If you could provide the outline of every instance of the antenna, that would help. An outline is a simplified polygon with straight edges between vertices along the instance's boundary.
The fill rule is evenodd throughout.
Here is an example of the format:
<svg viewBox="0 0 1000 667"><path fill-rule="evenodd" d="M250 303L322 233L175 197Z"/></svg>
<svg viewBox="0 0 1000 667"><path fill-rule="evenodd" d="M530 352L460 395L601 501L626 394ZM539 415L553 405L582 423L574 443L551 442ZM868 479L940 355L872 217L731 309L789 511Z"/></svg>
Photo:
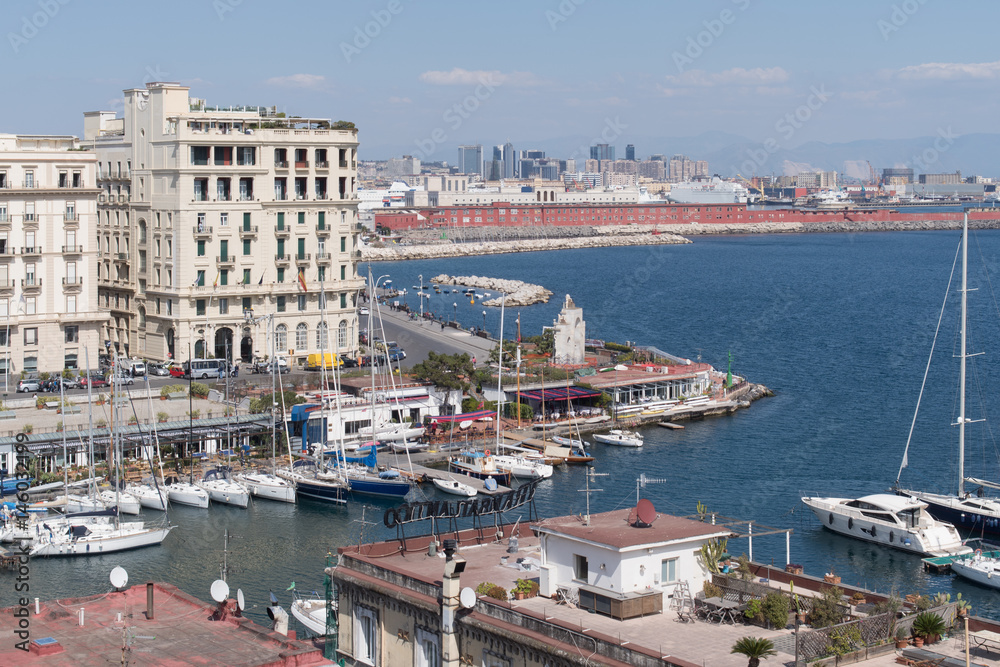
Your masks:
<svg viewBox="0 0 1000 667"><path fill-rule="evenodd" d="M646 487L646 485L651 484L668 483L669 479L661 478L646 477L645 473L641 473L637 480L636 492L637 504L638 505L640 498L640 489Z"/></svg>
<svg viewBox="0 0 1000 667"><path fill-rule="evenodd" d="M110 582L117 592L124 588L128 580L128 575L126 570L122 566L117 566L110 572Z"/></svg>
<svg viewBox="0 0 1000 667"><path fill-rule="evenodd" d="M242 589L237 589L237 599L238 609L242 612L245 608L245 599L243 594Z"/></svg>
<svg viewBox="0 0 1000 667"><path fill-rule="evenodd" d="M227 598L229 593L229 588L227 583L220 579L213 582L210 589L211 597L218 603L224 602Z"/></svg>
<svg viewBox="0 0 1000 667"><path fill-rule="evenodd" d="M588 468L586 474L586 489L578 489L578 491L583 492L587 494L587 509L584 518L584 525L590 525L590 494L596 492L603 492L603 489L590 489L590 483L592 479L598 477L609 476L609 473L596 473L593 468Z"/></svg>
<svg viewBox="0 0 1000 667"><path fill-rule="evenodd" d="M476 602L476 595L474 589L465 586L460 593L460 603L463 608L470 609L474 607Z"/></svg>
<svg viewBox="0 0 1000 667"><path fill-rule="evenodd" d="M365 521L365 511L368 506L364 505L362 507L362 515L360 519L356 519L351 523L360 523L361 527L359 533L359 538L358 547L359 549L364 540L364 535L366 526L372 525L376 525L375 522Z"/></svg>

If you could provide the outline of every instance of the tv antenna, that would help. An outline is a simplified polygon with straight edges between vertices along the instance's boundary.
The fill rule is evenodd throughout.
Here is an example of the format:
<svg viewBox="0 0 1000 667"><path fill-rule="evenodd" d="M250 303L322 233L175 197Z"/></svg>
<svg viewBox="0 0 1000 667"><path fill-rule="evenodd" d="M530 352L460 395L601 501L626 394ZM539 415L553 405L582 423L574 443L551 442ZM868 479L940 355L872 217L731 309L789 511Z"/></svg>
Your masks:
<svg viewBox="0 0 1000 667"><path fill-rule="evenodd" d="M663 478L655 478L646 476L645 473L641 473L637 480L636 493L637 505L640 499L640 489L644 488L649 484L669 483L670 480Z"/></svg>
<svg viewBox="0 0 1000 667"><path fill-rule="evenodd" d="M220 565L220 577L222 581L227 581L228 571L228 544L231 537L227 527L224 531L224 544L223 561ZM239 536L231 536L234 538L241 537Z"/></svg>
<svg viewBox="0 0 1000 667"><path fill-rule="evenodd" d="M600 477L609 476L609 473L596 473L593 468L588 468L586 472L586 489L578 489L578 491L586 493L586 502L587 506L586 513L584 516L584 525L590 525L590 520L591 516L590 509L590 495L595 492L603 492L603 489L590 489L590 483L593 478Z"/></svg>
<svg viewBox="0 0 1000 667"><path fill-rule="evenodd" d="M364 534L367 526L372 526L376 525L375 522L367 521L365 519L365 510L367 509L367 505L362 505L362 515L360 519L356 519L351 523L360 523L361 525L359 533L359 539L358 546L359 550L364 541Z"/></svg>

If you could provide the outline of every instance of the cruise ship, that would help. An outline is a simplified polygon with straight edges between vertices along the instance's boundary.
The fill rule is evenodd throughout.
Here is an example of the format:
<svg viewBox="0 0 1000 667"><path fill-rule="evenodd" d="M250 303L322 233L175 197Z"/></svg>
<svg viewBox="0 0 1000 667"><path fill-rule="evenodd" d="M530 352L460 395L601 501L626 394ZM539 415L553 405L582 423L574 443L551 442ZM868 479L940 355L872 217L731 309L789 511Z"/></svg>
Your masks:
<svg viewBox="0 0 1000 667"><path fill-rule="evenodd" d="M677 183L672 186L669 195L670 200L677 203L708 204L746 204L750 193L747 188L741 184L722 180L716 176L709 181L698 181Z"/></svg>

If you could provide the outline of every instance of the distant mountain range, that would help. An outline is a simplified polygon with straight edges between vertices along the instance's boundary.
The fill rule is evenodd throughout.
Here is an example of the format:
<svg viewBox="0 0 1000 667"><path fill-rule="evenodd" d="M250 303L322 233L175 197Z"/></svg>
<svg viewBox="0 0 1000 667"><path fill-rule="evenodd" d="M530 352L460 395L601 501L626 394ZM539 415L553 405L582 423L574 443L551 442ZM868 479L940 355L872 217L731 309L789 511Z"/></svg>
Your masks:
<svg viewBox="0 0 1000 667"><path fill-rule="evenodd" d="M813 170L835 171L850 177L867 179L870 163L879 175L885 167L912 167L915 173L950 173L960 170L963 175L1000 176L1000 134L949 135L944 127L940 135L901 139L861 140L843 143L809 142L786 149L781 132L774 133L772 142L767 143L720 131L707 132L693 137L628 136L615 142L617 158L624 159L626 143L635 144L637 159L647 159L650 154L662 154L666 157L681 153L695 160L708 160L709 172L731 177L738 173L745 177L790 174ZM541 149L550 157L588 159L593 138L579 135L513 144L516 150ZM443 145L432 158L454 163L457 157L457 148ZM372 147L372 153L386 153L387 146ZM492 155L488 147L484 147L484 155Z"/></svg>

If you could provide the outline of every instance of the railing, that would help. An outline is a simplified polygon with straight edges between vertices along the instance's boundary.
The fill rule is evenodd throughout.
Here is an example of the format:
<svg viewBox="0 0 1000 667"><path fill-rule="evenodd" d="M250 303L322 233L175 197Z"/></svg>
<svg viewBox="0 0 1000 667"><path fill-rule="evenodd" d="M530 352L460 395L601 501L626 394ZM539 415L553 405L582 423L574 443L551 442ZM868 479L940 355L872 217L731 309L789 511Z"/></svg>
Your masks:
<svg viewBox="0 0 1000 667"><path fill-rule="evenodd" d="M301 253L296 255L295 259L296 263L303 263L311 261L311 254L307 253Z"/></svg>
<svg viewBox="0 0 1000 667"><path fill-rule="evenodd" d="M128 253L120 252L116 253L115 254L115 260L118 261L128 261L129 257Z"/></svg>
<svg viewBox="0 0 1000 667"><path fill-rule="evenodd" d="M228 193L217 193L217 201L231 201L232 199L231 195Z"/></svg>
<svg viewBox="0 0 1000 667"><path fill-rule="evenodd" d="M288 200L287 193L282 192L280 193L275 193L275 200L278 201L284 201Z"/></svg>
<svg viewBox="0 0 1000 667"><path fill-rule="evenodd" d="M275 163L275 168L287 169L289 166L289 162L286 160L276 160Z"/></svg>
<svg viewBox="0 0 1000 667"><path fill-rule="evenodd" d="M2 213L1 215L0 213L0 224L7 224L11 222L10 216L6 213Z"/></svg>
<svg viewBox="0 0 1000 667"><path fill-rule="evenodd" d="M84 252L82 245L71 245L67 246L63 245L61 252L66 253L80 254Z"/></svg>
<svg viewBox="0 0 1000 667"><path fill-rule="evenodd" d="M239 230L241 235L256 235L258 232L258 226L254 225L252 226L244 225Z"/></svg>
<svg viewBox="0 0 1000 667"><path fill-rule="evenodd" d="M344 159L345 160L339 160L339 167L342 168L348 168L348 160Z"/></svg>
<svg viewBox="0 0 1000 667"><path fill-rule="evenodd" d="M235 255L221 255L217 257L217 263L230 264L235 263Z"/></svg>
<svg viewBox="0 0 1000 667"><path fill-rule="evenodd" d="M68 286L77 286L82 285L82 276L76 276L72 277L66 277L62 278L62 284Z"/></svg>
<svg viewBox="0 0 1000 667"><path fill-rule="evenodd" d="M286 226L279 226L275 228L275 236L283 236L287 237L290 233L290 227Z"/></svg>
<svg viewBox="0 0 1000 667"><path fill-rule="evenodd" d="M25 213L23 217L23 222L33 222L31 223L37 222L36 215L33 213Z"/></svg>
<svg viewBox="0 0 1000 667"><path fill-rule="evenodd" d="M286 254L282 255L278 254L280 255L275 255L275 261L281 263L288 263L290 260L290 256Z"/></svg>
<svg viewBox="0 0 1000 667"><path fill-rule="evenodd" d="M21 279L21 286L27 288L40 288L42 285L42 279L38 278L37 280L33 279Z"/></svg>
<svg viewBox="0 0 1000 667"><path fill-rule="evenodd" d="M331 261L331 253L327 252L318 252L316 255L317 262L327 262Z"/></svg>
<svg viewBox="0 0 1000 667"><path fill-rule="evenodd" d="M316 193L316 199L319 200L327 200L329 197L327 192Z"/></svg>
<svg viewBox="0 0 1000 667"><path fill-rule="evenodd" d="M331 232L331 228L325 224L317 224L316 229L317 234L325 235L329 235Z"/></svg>
<svg viewBox="0 0 1000 667"><path fill-rule="evenodd" d="M213 226L198 225L198 226L193 227L193 235L198 236L210 236L213 232Z"/></svg>
<svg viewBox="0 0 1000 667"><path fill-rule="evenodd" d="M125 203L129 201L130 199L130 195L126 194L119 194L118 197L118 202L121 203Z"/></svg>
<svg viewBox="0 0 1000 667"><path fill-rule="evenodd" d="M304 161L296 161L295 164L295 168L298 169L308 169L309 165L308 159Z"/></svg>
<svg viewBox="0 0 1000 667"><path fill-rule="evenodd" d="M21 254L30 254L28 255L42 254L42 246L28 246L21 248Z"/></svg>
<svg viewBox="0 0 1000 667"><path fill-rule="evenodd" d="M76 213L64 213L64 222L79 222L79 215Z"/></svg>
<svg viewBox="0 0 1000 667"><path fill-rule="evenodd" d="M328 169L329 167L329 161L324 160L322 161L316 161L315 165L317 169Z"/></svg>

